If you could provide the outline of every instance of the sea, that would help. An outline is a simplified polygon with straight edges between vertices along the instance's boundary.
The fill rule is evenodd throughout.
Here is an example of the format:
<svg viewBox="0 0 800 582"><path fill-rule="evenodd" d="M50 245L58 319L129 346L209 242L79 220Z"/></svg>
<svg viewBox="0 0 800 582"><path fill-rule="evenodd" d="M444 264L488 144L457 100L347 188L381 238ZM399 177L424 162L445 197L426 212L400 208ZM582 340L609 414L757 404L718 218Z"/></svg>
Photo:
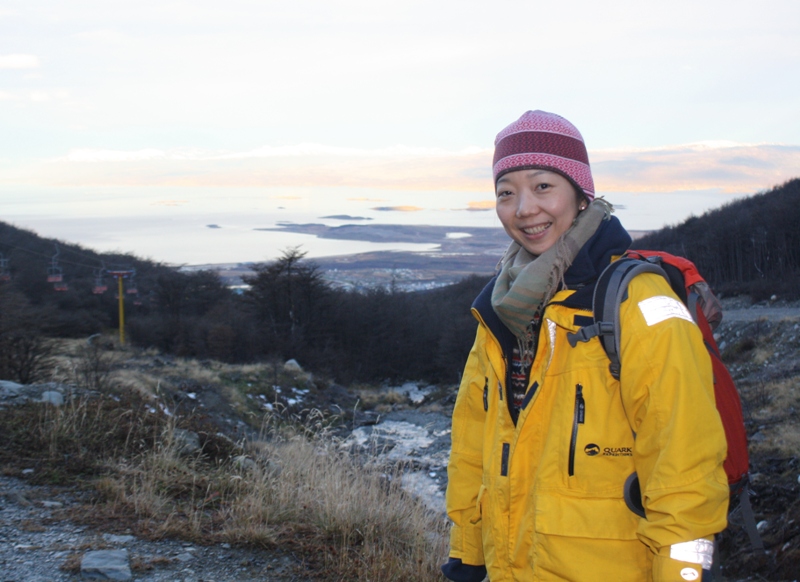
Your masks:
<svg viewBox="0 0 800 582"><path fill-rule="evenodd" d="M171 265L233 264L274 260L290 248L299 247L309 258L351 254L381 250L434 252L439 246L432 243L396 243L323 239L312 235L286 232L280 229L282 224L368 224L433 225L453 227L452 236L459 236L459 228L470 227L502 228L493 210L493 192L419 191L335 187L317 188L78 187L4 187L0 188L2 204L1 220L35 232L41 236L79 244L100 252L123 252ZM616 206L617 215L628 229L646 231L677 223L730 201L731 197L715 190L652 194L613 193L605 196Z"/></svg>

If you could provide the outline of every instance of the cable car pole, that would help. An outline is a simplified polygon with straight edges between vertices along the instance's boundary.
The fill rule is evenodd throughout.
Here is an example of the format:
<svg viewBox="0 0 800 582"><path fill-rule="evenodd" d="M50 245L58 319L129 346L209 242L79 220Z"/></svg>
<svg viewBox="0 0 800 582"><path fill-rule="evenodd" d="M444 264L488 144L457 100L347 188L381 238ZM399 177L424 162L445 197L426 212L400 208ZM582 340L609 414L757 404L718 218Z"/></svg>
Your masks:
<svg viewBox="0 0 800 582"><path fill-rule="evenodd" d="M106 271L109 275L116 278L118 283L119 318L119 333L120 345L125 345L124 322L124 304L123 279L134 275L136 270L115 270L113 271Z"/></svg>

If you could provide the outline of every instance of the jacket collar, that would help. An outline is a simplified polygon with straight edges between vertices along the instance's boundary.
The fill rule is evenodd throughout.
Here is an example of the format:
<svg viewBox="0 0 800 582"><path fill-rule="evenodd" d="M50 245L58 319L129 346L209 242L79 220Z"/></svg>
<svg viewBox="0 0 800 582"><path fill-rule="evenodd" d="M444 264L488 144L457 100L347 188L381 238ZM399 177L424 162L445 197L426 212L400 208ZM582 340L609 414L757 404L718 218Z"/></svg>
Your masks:
<svg viewBox="0 0 800 582"><path fill-rule="evenodd" d="M591 310L594 284L602 271L615 257L623 254L629 247L633 240L615 216L611 216L608 220L602 222L595 233L579 251L564 277L567 289L576 289L574 293L556 303L577 309ZM504 352L516 345L516 339L496 314L491 304L491 298L496 279L495 275L474 301L472 306L478 313L483 321L500 343Z"/></svg>

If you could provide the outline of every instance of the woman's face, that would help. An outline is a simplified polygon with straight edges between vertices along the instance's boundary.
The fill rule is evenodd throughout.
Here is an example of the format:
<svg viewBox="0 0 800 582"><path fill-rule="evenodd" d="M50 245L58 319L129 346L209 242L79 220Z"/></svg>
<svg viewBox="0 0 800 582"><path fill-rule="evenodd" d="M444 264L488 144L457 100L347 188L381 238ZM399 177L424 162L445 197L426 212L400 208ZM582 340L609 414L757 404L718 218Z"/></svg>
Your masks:
<svg viewBox="0 0 800 582"><path fill-rule="evenodd" d="M512 239L532 254L538 256L551 247L572 224L578 213L578 196L572 184L559 173L538 169L511 171L498 180L496 187L496 211L505 230Z"/></svg>

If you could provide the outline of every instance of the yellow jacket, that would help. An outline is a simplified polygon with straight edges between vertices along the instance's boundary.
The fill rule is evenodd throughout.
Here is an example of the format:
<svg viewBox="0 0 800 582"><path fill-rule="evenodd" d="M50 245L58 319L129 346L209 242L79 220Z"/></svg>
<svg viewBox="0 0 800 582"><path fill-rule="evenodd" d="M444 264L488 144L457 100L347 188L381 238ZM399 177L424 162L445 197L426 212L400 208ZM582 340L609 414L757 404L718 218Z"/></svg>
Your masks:
<svg viewBox="0 0 800 582"><path fill-rule="evenodd" d="M450 556L470 565L486 565L491 582L572 581L692 581L700 566L670 558L672 545L711 536L725 529L729 491L723 467L727 444L714 400L710 361L697 325L683 318L673 302L679 301L662 277L646 273L635 278L620 309L622 374L619 382L608 371L609 360L597 337L571 348L566 337L586 323L592 312L562 304L574 291L559 291L544 312L538 348L531 372L528 394L515 426L507 409L506 358L494 329L499 322L491 309L472 308L480 326L466 365L453 414L452 449L448 470L447 509L452 522ZM623 485L632 472L638 472L647 519L639 518L624 504Z"/></svg>

